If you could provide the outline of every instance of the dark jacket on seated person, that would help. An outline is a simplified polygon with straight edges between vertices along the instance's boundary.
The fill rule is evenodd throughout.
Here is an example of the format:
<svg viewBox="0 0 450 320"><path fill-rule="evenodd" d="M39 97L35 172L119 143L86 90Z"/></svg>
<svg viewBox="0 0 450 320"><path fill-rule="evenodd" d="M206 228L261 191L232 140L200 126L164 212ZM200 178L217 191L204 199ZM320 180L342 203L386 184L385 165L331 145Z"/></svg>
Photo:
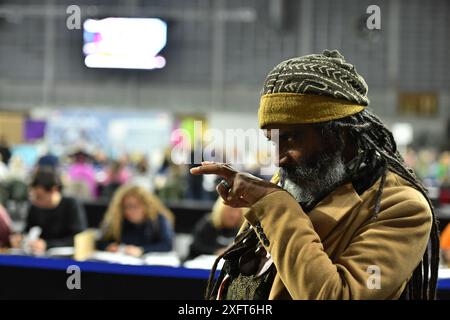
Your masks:
<svg viewBox="0 0 450 320"><path fill-rule="evenodd" d="M194 238L192 243L190 246L189 254L186 260L192 259L200 255L212 255L216 254L216 251L222 248L226 247L232 243L239 229L240 228L223 228L217 229L213 224L210 215L206 215L197 223L194 229Z"/></svg>
<svg viewBox="0 0 450 320"><path fill-rule="evenodd" d="M123 219L121 234L121 239L120 243L126 245L132 245L143 248L144 253L155 252L164 252L171 251L173 245L172 243L174 235L170 223L162 214L158 214L157 224L154 223L149 219L140 224L134 224L125 219ZM110 240L102 240L97 243L98 249L105 250L107 246L116 241Z"/></svg>
<svg viewBox="0 0 450 320"><path fill-rule="evenodd" d="M86 216L83 208L75 199L68 197L63 197L57 207L49 209L40 208L32 205L29 209L24 232L28 232L33 226L39 226L42 230L40 237L47 242L47 248L67 246L73 246L73 239L76 234L85 230L86 228Z"/></svg>

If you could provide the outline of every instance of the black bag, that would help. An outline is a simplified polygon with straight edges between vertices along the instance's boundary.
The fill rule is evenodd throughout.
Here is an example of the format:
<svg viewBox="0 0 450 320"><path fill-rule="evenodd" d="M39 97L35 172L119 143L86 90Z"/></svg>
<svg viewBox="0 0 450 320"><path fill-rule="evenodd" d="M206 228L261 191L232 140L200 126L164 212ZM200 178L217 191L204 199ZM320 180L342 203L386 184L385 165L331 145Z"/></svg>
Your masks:
<svg viewBox="0 0 450 320"><path fill-rule="evenodd" d="M264 300L268 299L276 272L275 266L267 257L267 253L253 230L249 230L245 238L237 247L225 254L223 258L225 261L221 272L214 286L211 299L230 300ZM260 271L265 264L267 269L263 272ZM268 263L271 265L267 268Z"/></svg>

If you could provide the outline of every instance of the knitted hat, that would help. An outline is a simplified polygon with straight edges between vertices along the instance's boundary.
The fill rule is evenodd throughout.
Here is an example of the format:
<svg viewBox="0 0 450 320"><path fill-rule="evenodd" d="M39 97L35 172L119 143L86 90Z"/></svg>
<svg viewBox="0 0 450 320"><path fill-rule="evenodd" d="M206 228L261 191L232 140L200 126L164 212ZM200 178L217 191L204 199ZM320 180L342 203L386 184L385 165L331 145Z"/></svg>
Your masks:
<svg viewBox="0 0 450 320"><path fill-rule="evenodd" d="M342 118L362 111L369 103L367 96L368 87L365 81L356 71L354 66L346 62L343 56L336 50L331 51L326 50L321 54L314 54L287 60L280 63L270 72L266 78L261 95L259 114L260 127L264 129L267 125L286 124L317 123Z"/></svg>

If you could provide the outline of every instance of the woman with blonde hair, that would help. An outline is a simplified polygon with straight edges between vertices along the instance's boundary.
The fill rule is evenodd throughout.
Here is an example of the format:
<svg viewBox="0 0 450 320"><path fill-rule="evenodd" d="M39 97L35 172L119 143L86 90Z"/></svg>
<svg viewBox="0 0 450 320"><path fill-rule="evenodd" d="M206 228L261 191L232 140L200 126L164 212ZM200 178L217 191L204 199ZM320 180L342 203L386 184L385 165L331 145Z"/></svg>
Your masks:
<svg viewBox="0 0 450 320"><path fill-rule="evenodd" d="M214 205L211 213L207 215L196 224L193 235L194 239L190 247L190 251L187 259L192 259L199 255L205 254L212 255L218 255L232 243L238 231L244 220L243 215L242 208L233 208L224 204L222 199L219 198Z"/></svg>
<svg viewBox="0 0 450 320"><path fill-rule="evenodd" d="M174 222L174 215L155 195L140 186L134 185L124 185L115 192L101 225L103 233L103 238L98 244L98 249L114 252L122 251L127 254L138 257L145 253L152 252L163 252L172 250L172 244L174 236L173 228Z"/></svg>

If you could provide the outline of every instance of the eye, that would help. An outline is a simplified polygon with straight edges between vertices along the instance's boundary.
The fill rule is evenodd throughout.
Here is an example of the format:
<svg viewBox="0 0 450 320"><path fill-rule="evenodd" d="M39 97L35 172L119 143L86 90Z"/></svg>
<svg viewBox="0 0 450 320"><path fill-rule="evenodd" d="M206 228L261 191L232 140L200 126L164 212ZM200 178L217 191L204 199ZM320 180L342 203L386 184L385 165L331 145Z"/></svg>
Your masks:
<svg viewBox="0 0 450 320"><path fill-rule="evenodd" d="M280 143L287 144L292 144L298 142L303 136L303 132L299 130L293 130L291 131L286 131L279 134L279 136L270 137L270 138L266 136L267 140L272 142L272 144Z"/></svg>
<svg viewBox="0 0 450 320"><path fill-rule="evenodd" d="M281 135L280 136L280 141L285 141L283 142L291 143L295 141L295 140L299 138L299 133L295 132L287 132L289 133L285 133Z"/></svg>

